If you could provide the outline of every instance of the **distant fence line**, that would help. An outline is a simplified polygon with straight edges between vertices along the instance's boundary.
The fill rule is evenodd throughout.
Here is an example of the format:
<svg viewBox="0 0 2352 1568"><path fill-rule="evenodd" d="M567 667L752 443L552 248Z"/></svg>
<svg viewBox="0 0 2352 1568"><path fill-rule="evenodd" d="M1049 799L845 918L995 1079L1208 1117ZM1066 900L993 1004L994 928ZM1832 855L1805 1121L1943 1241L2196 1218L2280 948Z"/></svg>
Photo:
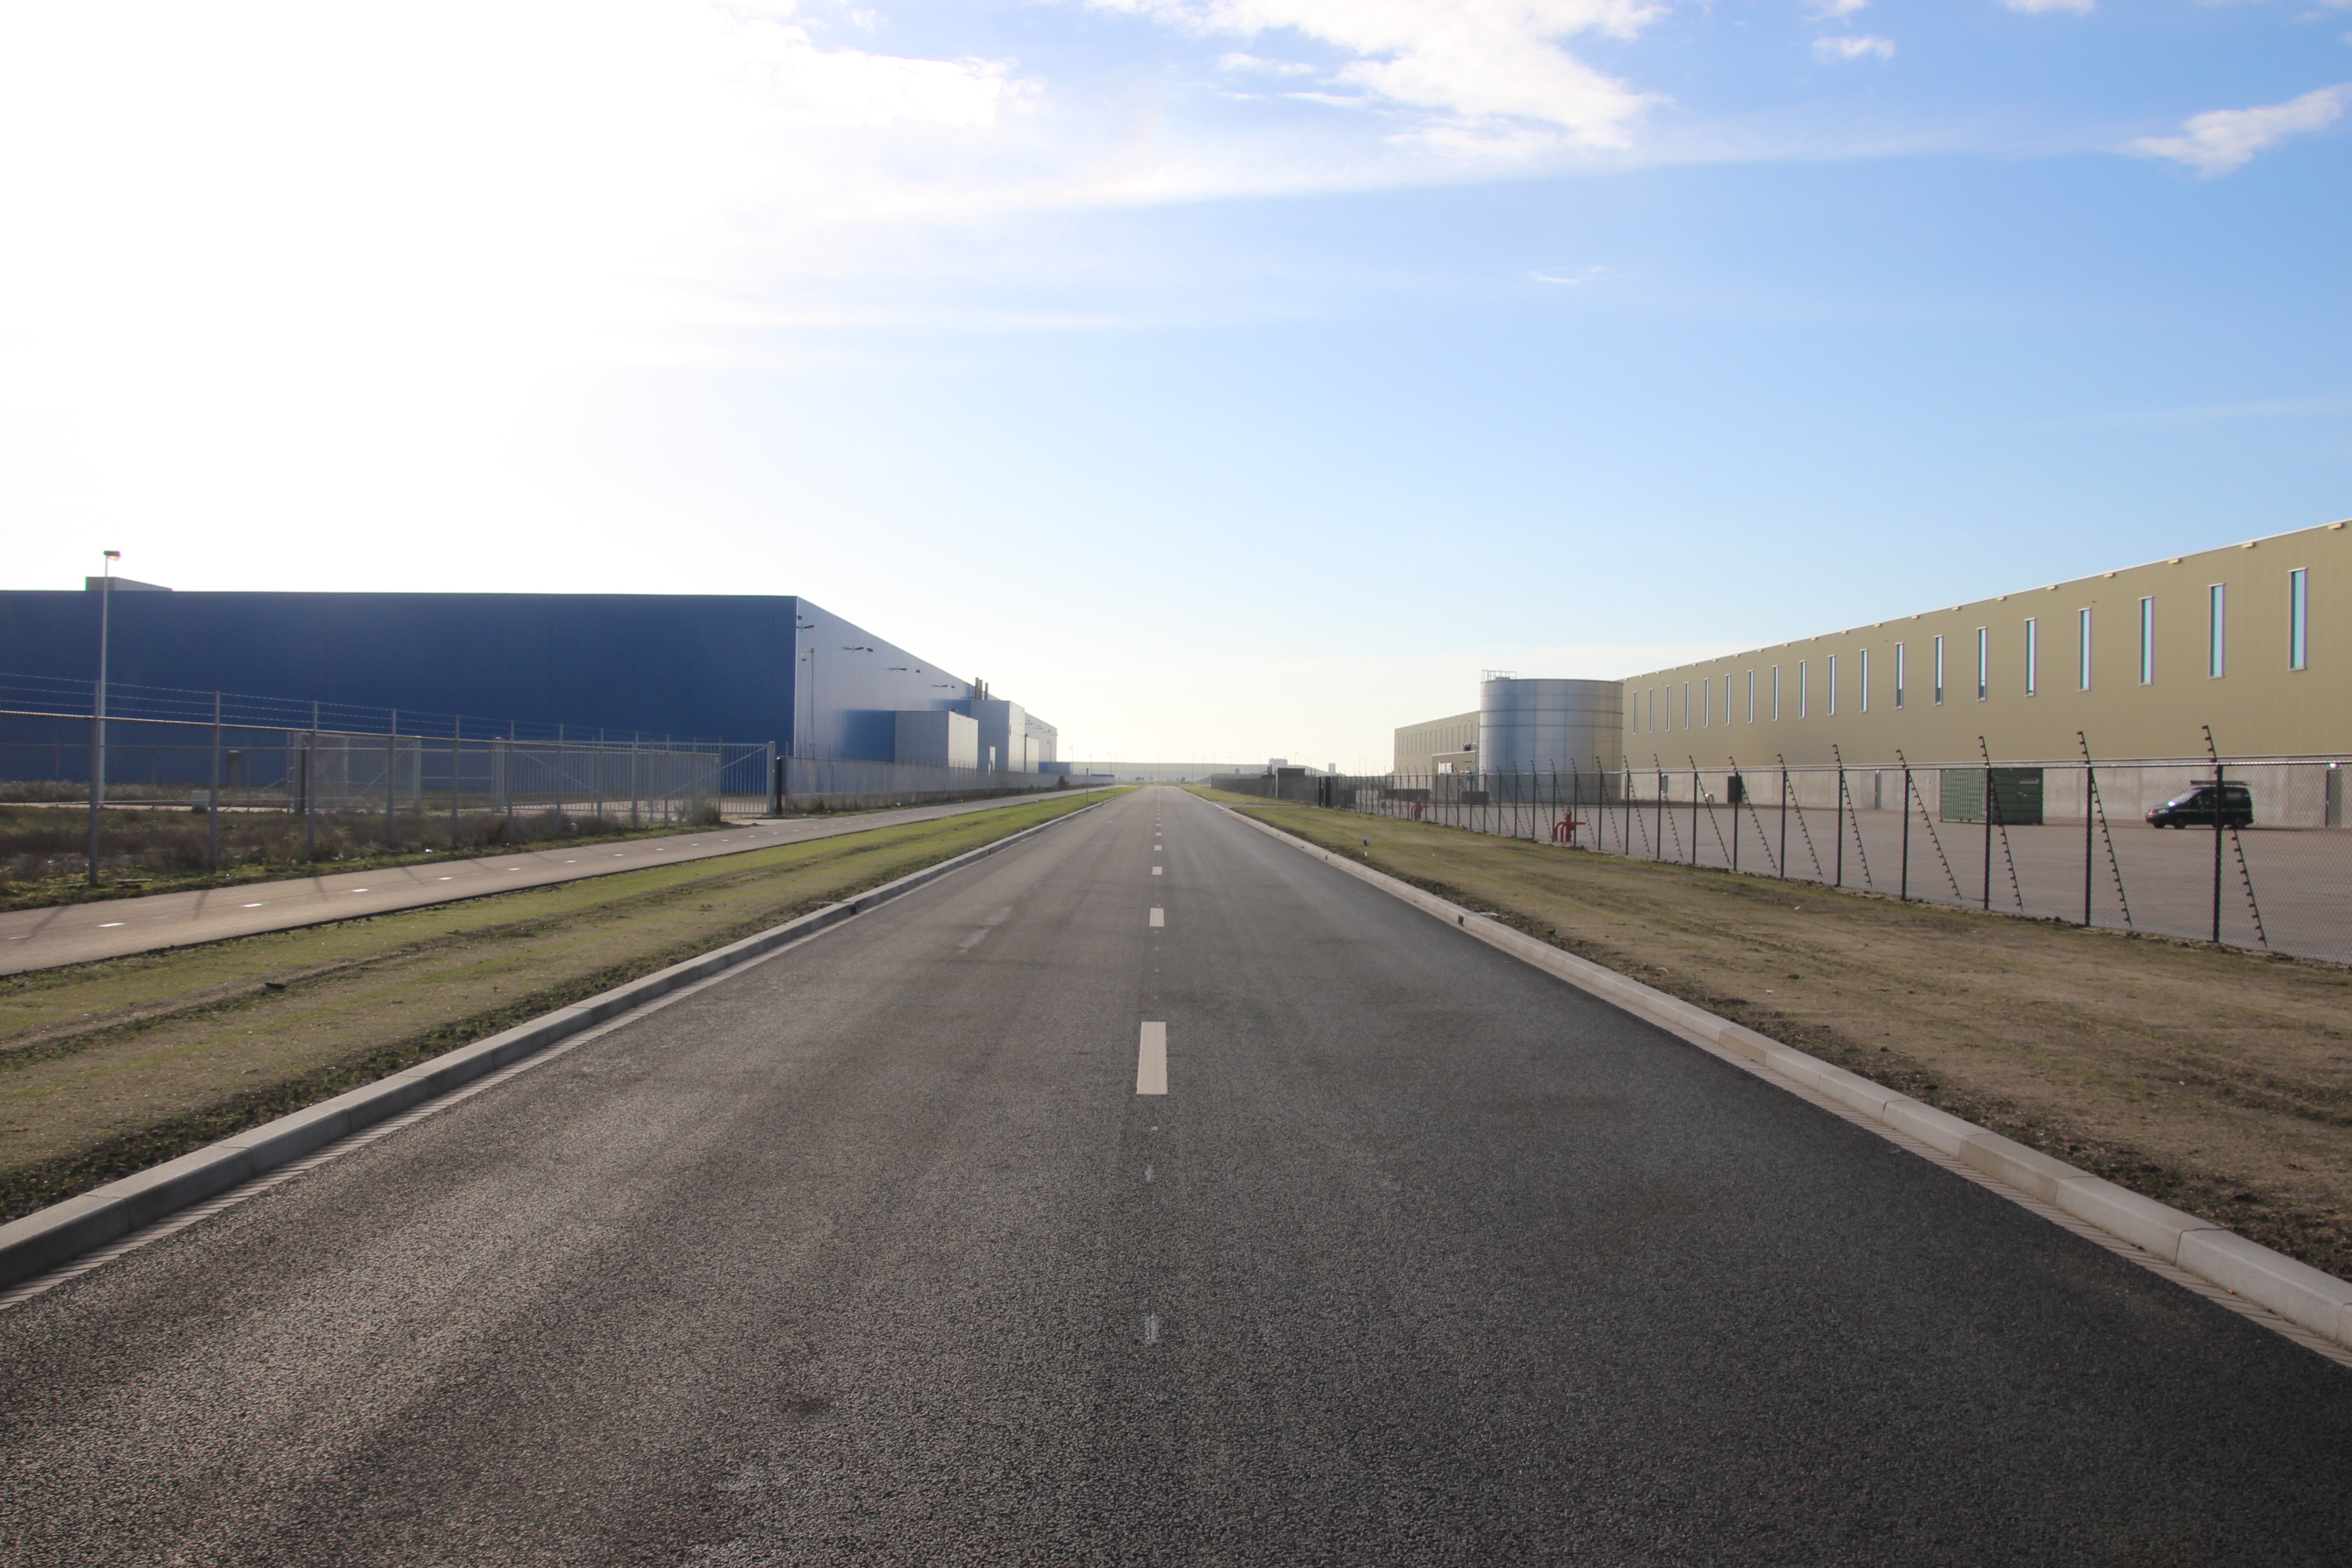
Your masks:
<svg viewBox="0 0 2352 1568"><path fill-rule="evenodd" d="M222 819L273 813L299 818L303 857L317 857L321 819L331 819L337 839L365 848L504 844L576 832L593 823L599 830L763 814L866 808L1010 795L1067 786L1060 775L779 755L773 742L466 734L460 723L445 735L181 718L107 716L101 749L93 714L0 710L0 802L192 809L211 816L204 863L222 865ZM100 813L91 810L89 838L80 857L92 882L109 856Z"/></svg>
<svg viewBox="0 0 2352 1568"><path fill-rule="evenodd" d="M1305 804L1559 844L1562 847L1886 893L1904 900L1937 902L2352 962L2352 831L2347 798L2352 758L2212 758L2202 759L1848 765L1646 764L1425 774L1265 777L1255 792ZM2171 816L2179 831L2156 831L2149 813Z"/></svg>

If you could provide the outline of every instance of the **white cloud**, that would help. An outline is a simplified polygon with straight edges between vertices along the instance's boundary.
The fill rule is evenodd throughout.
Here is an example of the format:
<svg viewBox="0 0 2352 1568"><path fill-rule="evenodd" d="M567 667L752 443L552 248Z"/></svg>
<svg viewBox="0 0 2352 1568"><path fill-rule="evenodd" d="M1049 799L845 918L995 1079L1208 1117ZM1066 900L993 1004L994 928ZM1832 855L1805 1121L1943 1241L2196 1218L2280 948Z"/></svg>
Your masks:
<svg viewBox="0 0 2352 1568"><path fill-rule="evenodd" d="M2095 9L2096 0L2000 0L2000 4L2011 11L2030 15L2039 15L2055 13L2087 14Z"/></svg>
<svg viewBox="0 0 2352 1568"><path fill-rule="evenodd" d="M1890 39L1869 36L1836 36L1819 38L1814 41L1813 51L1816 58L1826 62L1849 61L1868 58L1893 58L1896 47Z"/></svg>
<svg viewBox="0 0 2352 1568"><path fill-rule="evenodd" d="M1851 16L1867 7L1871 0L1813 0L1807 12L1814 19L1832 20Z"/></svg>
<svg viewBox="0 0 2352 1568"><path fill-rule="evenodd" d="M2136 155L2166 158L2194 167L2203 178L2223 175L2243 165L2255 155L2292 135L2320 130L2338 120L2352 97L2352 84L2340 84L2306 93L2286 103L2240 110L2220 110L2194 115L2183 122L2181 136L2138 138L2122 150Z"/></svg>
<svg viewBox="0 0 2352 1568"><path fill-rule="evenodd" d="M1245 53L1234 52L1223 55L1218 61L1219 68L1226 71L1244 72L1286 76L1312 74L1318 68L1305 63L1270 59Z"/></svg>
<svg viewBox="0 0 2352 1568"><path fill-rule="evenodd" d="M1420 128L1430 144L1462 152L1478 141L1512 155L1565 144L1587 150L1620 150L1631 145L1631 125L1654 99L1589 66L1557 45L1559 40L1587 33L1630 38L1664 9L1638 0L1460 0L1441 6L1420 0L1088 0L1097 6L1143 15L1197 34L1255 37L1271 32L1294 31L1354 56L1328 74L1325 86L1359 89L1396 109L1426 110L1436 119Z"/></svg>
<svg viewBox="0 0 2352 1568"><path fill-rule="evenodd" d="M1574 287L1614 275L1609 267L1595 265L1576 273L1560 274L1532 271L1528 275L1531 280L1542 283Z"/></svg>

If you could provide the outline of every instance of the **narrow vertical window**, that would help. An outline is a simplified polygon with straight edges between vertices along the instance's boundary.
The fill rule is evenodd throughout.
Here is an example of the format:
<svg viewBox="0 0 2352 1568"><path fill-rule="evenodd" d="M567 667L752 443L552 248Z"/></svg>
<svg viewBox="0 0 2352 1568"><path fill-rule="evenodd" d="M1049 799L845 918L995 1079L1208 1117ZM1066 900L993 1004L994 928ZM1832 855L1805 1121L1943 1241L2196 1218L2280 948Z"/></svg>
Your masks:
<svg viewBox="0 0 2352 1568"><path fill-rule="evenodd" d="M2035 695L2037 677L2037 620L2030 616L2024 623L2024 693L2029 696Z"/></svg>
<svg viewBox="0 0 2352 1568"><path fill-rule="evenodd" d="M1752 668L1747 672L1746 684L1746 722L1752 724L1756 721L1756 671Z"/></svg>
<svg viewBox="0 0 2352 1568"><path fill-rule="evenodd" d="M2290 668L2295 670L2307 669L2307 570L2299 568L2290 572L2290 629L2289 645Z"/></svg>
<svg viewBox="0 0 2352 1568"><path fill-rule="evenodd" d="M2092 654L2093 611L2086 607L2078 611L2078 689L2086 691L2092 689L2093 669Z"/></svg>
<svg viewBox="0 0 2352 1568"><path fill-rule="evenodd" d="M1798 666L1798 716L1801 719L1808 716L1809 707L1808 675L1808 660L1800 660Z"/></svg>
<svg viewBox="0 0 2352 1568"><path fill-rule="evenodd" d="M1646 693L1646 732L1654 732L1656 728L1656 689L1649 689Z"/></svg>
<svg viewBox="0 0 2352 1568"><path fill-rule="evenodd" d="M1939 634L1933 639L1933 705L1943 705L1945 699L1946 676L1945 671L1945 637Z"/></svg>
<svg viewBox="0 0 2352 1568"><path fill-rule="evenodd" d="M1837 656L1832 655L1827 659L1826 679L1827 714L1833 716L1836 711L1837 689Z"/></svg>
<svg viewBox="0 0 2352 1568"><path fill-rule="evenodd" d="M1978 701L1987 700L1989 694L1989 628L1979 626L1976 631L1976 650L1977 659L1976 693Z"/></svg>
<svg viewBox="0 0 2352 1568"><path fill-rule="evenodd" d="M2155 647L2154 637L2154 597L2149 596L2140 599L2139 649L2139 684L2153 684Z"/></svg>
<svg viewBox="0 0 2352 1568"><path fill-rule="evenodd" d="M1858 656L1858 678L1859 710L1865 713L1869 710L1870 700L1870 652L1864 647Z"/></svg>
<svg viewBox="0 0 2352 1568"><path fill-rule="evenodd" d="M1776 721L1781 718L1780 666L1770 667L1770 712L1772 720Z"/></svg>
<svg viewBox="0 0 2352 1568"><path fill-rule="evenodd" d="M1711 691L1711 678L1703 678L1699 684L1700 710L1700 727L1710 727L1713 710Z"/></svg>
<svg viewBox="0 0 2352 1568"><path fill-rule="evenodd" d="M2224 584L2213 584L2209 587L2209 678L2221 679L2226 673L2226 595Z"/></svg>
<svg viewBox="0 0 2352 1568"><path fill-rule="evenodd" d="M1686 731L1692 727L1691 706L1691 683L1686 681L1683 683L1682 695L1683 728Z"/></svg>
<svg viewBox="0 0 2352 1568"><path fill-rule="evenodd" d="M1899 710L1905 706L1906 689L1906 660L1905 645L1899 642L1895 647L1894 706Z"/></svg>

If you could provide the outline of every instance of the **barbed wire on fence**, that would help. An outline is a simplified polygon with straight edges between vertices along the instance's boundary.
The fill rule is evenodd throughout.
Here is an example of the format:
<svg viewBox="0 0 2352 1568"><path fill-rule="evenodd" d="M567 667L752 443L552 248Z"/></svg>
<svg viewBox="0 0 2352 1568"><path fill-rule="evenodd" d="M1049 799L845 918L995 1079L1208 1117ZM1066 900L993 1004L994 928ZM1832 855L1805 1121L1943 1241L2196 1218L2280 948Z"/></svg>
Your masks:
<svg viewBox="0 0 2352 1568"><path fill-rule="evenodd" d="M1992 756L1982 740L1975 758L1925 766L1899 752L1886 763L1855 763L1839 752L1818 765L1776 758L1779 822L1761 776L1734 758L1712 766L1691 756L1673 770L1654 752L1646 765L1602 754L1590 766L1332 778L1320 782L1325 802L1447 826L1790 881L1836 885L1852 853L1857 889L1992 911L2003 879L2010 895L1998 912L2154 934L2229 942L2340 962L2352 961L2352 834L2312 830L2352 828L2352 758L2223 759L2219 756L2096 760L2078 734L2077 755L2063 763L2013 763ZM1954 823L1983 834L1980 885L1971 889L1958 876L1959 845L1944 837ZM2186 825L2214 834L2213 854L2196 840L2148 830ZM1811 827L1816 814L1831 817L1836 865ZM1877 885L1878 868L1899 856L1902 872L1891 890ZM2215 820L2217 771L2236 816ZM1937 868L1929 874L1914 864L1921 831ZM2232 900L2244 900L2245 923L2226 915Z"/></svg>

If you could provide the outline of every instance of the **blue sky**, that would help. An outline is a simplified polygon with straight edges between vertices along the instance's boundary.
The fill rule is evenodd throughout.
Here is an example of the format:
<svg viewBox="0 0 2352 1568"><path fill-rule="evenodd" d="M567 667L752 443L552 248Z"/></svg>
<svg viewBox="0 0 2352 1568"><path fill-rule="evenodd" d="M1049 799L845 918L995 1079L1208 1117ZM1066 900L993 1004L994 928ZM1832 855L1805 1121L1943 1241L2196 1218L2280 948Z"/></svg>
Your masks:
<svg viewBox="0 0 2352 1568"><path fill-rule="evenodd" d="M2347 354L2352 5L2282 3L1627 4L1625 0L982 0L962 4L538 4L57 5L16 1L0 20L0 502L12 586L70 585L110 546L130 574L182 586L797 592L1033 705L1080 755L1381 761L1393 725L1471 706L1478 670L1608 676L2352 515L2352 357Z"/></svg>

